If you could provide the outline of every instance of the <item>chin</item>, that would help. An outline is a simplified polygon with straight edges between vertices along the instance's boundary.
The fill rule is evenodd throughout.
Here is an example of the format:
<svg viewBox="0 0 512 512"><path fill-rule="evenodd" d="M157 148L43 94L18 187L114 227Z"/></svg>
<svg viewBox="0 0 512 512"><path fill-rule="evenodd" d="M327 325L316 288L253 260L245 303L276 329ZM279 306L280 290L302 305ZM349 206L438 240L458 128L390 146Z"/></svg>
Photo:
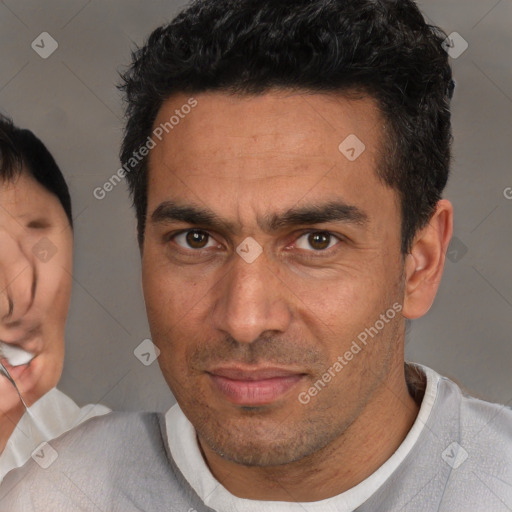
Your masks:
<svg viewBox="0 0 512 512"><path fill-rule="evenodd" d="M301 446L292 441L285 445L278 443L271 443L267 440L262 440L262 442L253 441L249 444L222 444L217 452L223 458L244 466L267 467L289 464L301 459L307 455L304 451L304 446Z"/></svg>
<svg viewBox="0 0 512 512"><path fill-rule="evenodd" d="M245 428L240 428L235 425L230 426L225 424L222 429L215 426L211 429L203 422L200 435L209 448L223 458L241 465L266 467L292 463L309 455L316 447L309 446L313 443L304 432L292 432L275 430L272 439L269 435L273 427L269 425L249 425Z"/></svg>

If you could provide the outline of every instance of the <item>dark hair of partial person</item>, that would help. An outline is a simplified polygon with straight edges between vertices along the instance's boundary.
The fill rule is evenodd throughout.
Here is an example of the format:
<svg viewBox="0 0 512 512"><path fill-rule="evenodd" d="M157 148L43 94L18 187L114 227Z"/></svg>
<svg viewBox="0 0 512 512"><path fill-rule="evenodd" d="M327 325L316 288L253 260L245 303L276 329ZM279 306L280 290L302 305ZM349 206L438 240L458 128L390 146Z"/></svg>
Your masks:
<svg viewBox="0 0 512 512"><path fill-rule="evenodd" d="M29 130L16 127L10 119L0 114L0 181L5 182L12 182L25 170L39 183L58 198L67 216L71 229L73 226L71 200L67 184L62 173L51 154L43 143Z"/></svg>
<svg viewBox="0 0 512 512"><path fill-rule="evenodd" d="M448 56L441 44L446 36L442 30L426 23L416 4L408 0L216 0L195 0L169 23L154 30L144 45L133 52L131 65L121 76L120 89L124 92L126 105L126 124L120 156L124 166L151 134L156 116L164 101L174 93L194 94L213 91L242 95L257 95L277 89L308 93L338 93L349 96L370 96L376 100L385 123L377 173L381 181L397 191L401 205L401 249L403 254L409 253L416 231L428 224L447 182L451 157L450 103L454 88ZM139 246L143 243L147 205L147 157L142 159L126 175L137 218Z"/></svg>

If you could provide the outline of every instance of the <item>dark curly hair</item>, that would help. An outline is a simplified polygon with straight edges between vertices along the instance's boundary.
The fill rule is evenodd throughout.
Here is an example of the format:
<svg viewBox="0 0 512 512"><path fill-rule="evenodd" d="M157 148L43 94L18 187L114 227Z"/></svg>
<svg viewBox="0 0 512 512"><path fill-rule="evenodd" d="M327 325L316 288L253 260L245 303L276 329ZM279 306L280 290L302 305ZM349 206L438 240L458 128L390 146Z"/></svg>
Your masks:
<svg viewBox="0 0 512 512"><path fill-rule="evenodd" d="M237 0L195 0L168 24L155 29L144 46L133 51L131 65L123 75L119 88L125 93L127 122L120 155L123 166L146 141L162 103L171 95L178 92L193 94L208 91L220 91L235 94L262 94L276 88L313 92L363 93L375 98L386 123L378 175L385 184L397 190L400 198L402 218L402 254L409 253L416 231L427 224L446 184L449 172L452 139L449 107L454 87L448 56L442 46L446 35L439 28L427 24L415 3L409 0ZM126 176L137 217L139 246L143 244L147 203L147 158L143 158Z"/></svg>

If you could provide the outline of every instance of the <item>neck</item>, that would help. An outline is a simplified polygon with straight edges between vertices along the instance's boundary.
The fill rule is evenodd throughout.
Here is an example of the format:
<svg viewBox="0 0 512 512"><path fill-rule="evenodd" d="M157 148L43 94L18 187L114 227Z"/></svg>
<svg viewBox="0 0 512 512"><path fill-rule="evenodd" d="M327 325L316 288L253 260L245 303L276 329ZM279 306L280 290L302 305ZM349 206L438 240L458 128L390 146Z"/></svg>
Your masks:
<svg viewBox="0 0 512 512"><path fill-rule="evenodd" d="M323 500L337 495L359 484L379 468L398 448L410 430L418 414L419 406L409 393L403 364L396 366L395 370L374 394L372 399L358 417L342 435L323 449L299 461L281 466L265 467L252 467L242 466L222 458L199 440L205 458L214 476L229 492L241 498L261 500L306 502Z"/></svg>
<svg viewBox="0 0 512 512"><path fill-rule="evenodd" d="M0 455L4 450L6 445L16 426L26 410L21 402L14 408L6 412L0 410Z"/></svg>

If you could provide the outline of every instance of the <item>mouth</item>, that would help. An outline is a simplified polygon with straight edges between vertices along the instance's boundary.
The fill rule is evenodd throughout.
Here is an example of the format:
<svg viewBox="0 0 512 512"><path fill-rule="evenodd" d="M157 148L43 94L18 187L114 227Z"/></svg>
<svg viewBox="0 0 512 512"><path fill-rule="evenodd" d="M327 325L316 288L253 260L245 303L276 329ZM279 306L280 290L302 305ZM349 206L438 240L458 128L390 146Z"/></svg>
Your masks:
<svg viewBox="0 0 512 512"><path fill-rule="evenodd" d="M2 370L0 373L6 376L10 381L14 380L17 387L21 381L25 382L30 376L32 372L32 360L26 364L14 366L8 363L7 359L3 358L2 357L1 362L3 366L8 373L8 377Z"/></svg>
<svg viewBox="0 0 512 512"><path fill-rule="evenodd" d="M268 405L283 397L302 381L306 374L283 368L257 368L223 367L207 372L214 387L223 397L235 405L252 406Z"/></svg>

